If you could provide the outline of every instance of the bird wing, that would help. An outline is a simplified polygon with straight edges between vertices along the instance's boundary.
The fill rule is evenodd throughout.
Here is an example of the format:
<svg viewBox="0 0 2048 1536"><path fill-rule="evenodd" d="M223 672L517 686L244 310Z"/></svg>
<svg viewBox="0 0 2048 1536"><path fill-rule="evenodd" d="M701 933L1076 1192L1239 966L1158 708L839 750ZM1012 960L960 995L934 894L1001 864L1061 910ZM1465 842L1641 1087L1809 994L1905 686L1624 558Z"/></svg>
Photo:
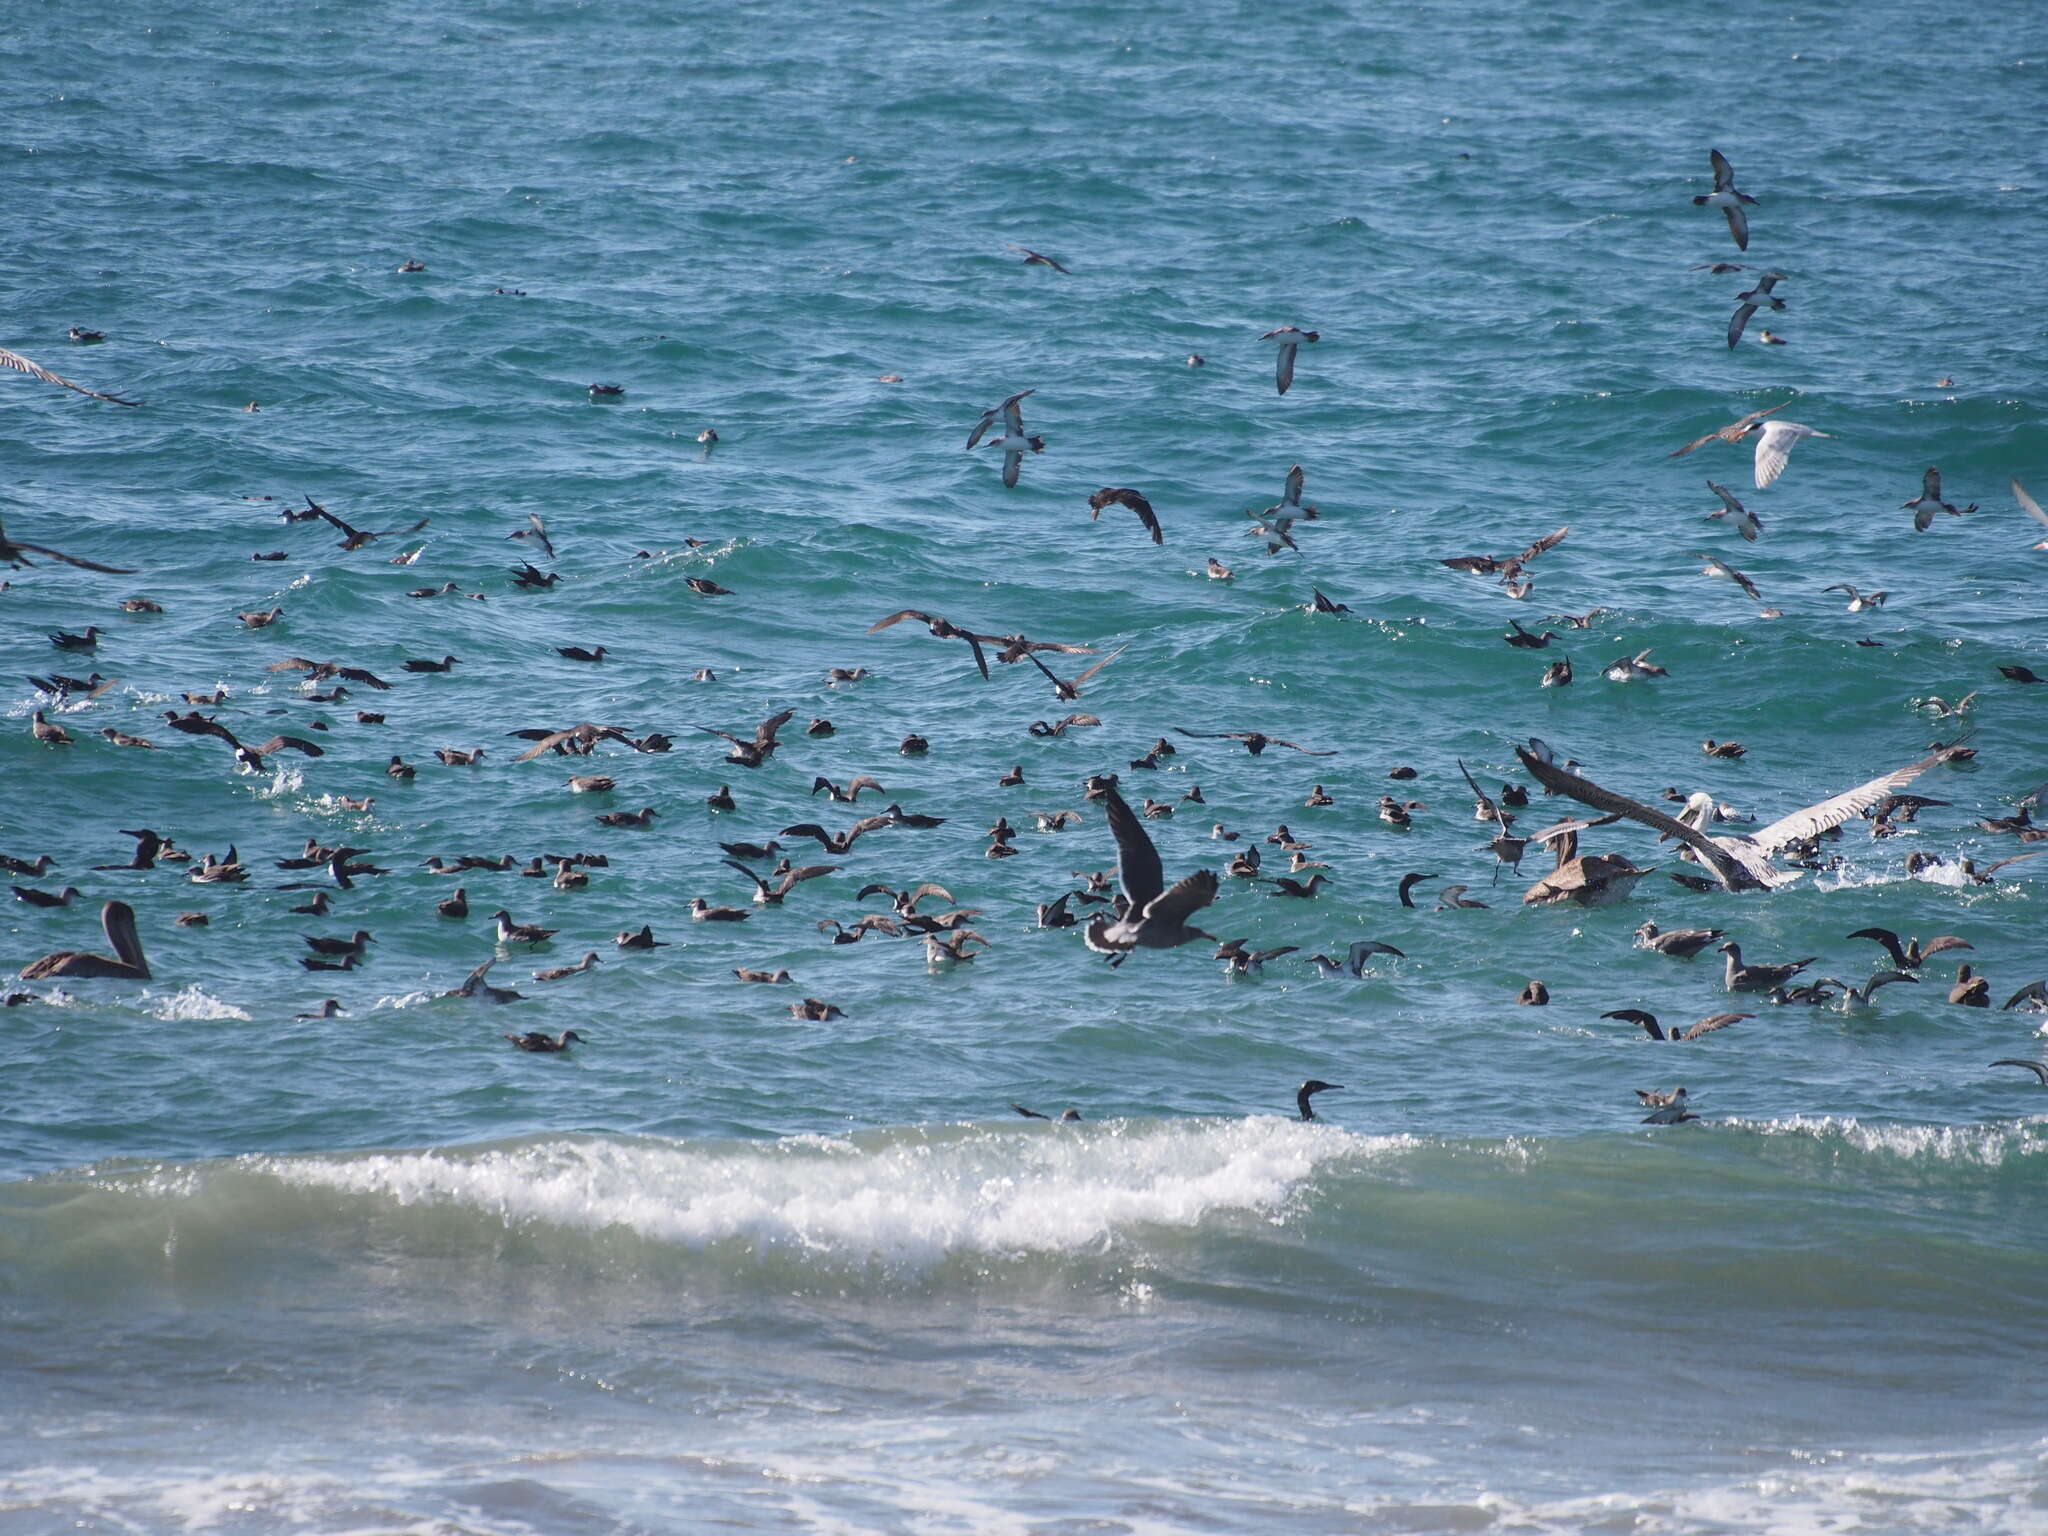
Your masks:
<svg viewBox="0 0 2048 1536"><path fill-rule="evenodd" d="M1118 878L1132 916L1140 915L1164 890L1163 866L1158 853L1141 822L1114 788L1104 793L1107 820L1118 850Z"/></svg>
<svg viewBox="0 0 2048 1536"><path fill-rule="evenodd" d="M1757 306L1753 303L1745 302L1738 305L1733 314L1726 335L1727 346L1731 349L1736 346Z"/></svg>
<svg viewBox="0 0 2048 1536"><path fill-rule="evenodd" d="M1352 943L1347 950L1347 965L1351 968L1355 969L1362 965L1364 959L1375 954L1382 954L1399 958L1406 958L1403 952L1392 946L1379 941L1367 940L1359 940Z"/></svg>
<svg viewBox="0 0 2048 1536"><path fill-rule="evenodd" d="M327 521L349 539L356 539L366 537L363 532L335 516L323 508L316 508L316 516ZM367 535L367 537L375 537L378 535Z"/></svg>
<svg viewBox="0 0 2048 1536"><path fill-rule="evenodd" d="M1733 183L1732 166L1718 149L1710 149L1710 164L1714 179L1714 191L1731 190Z"/></svg>
<svg viewBox="0 0 2048 1536"><path fill-rule="evenodd" d="M1141 523L1150 533L1154 544L1163 544L1163 530L1157 515L1147 499L1134 491L1125 491L1119 498L1123 505L1135 512Z"/></svg>
<svg viewBox="0 0 2048 1536"><path fill-rule="evenodd" d="M1538 539L1525 548L1508 563L1518 565L1528 562L1560 544L1568 536L1569 524Z"/></svg>
<svg viewBox="0 0 2048 1536"><path fill-rule="evenodd" d="M1766 857L1795 840L1808 838L1838 826L1947 759L1944 749L1833 797L1790 814L1760 830L1749 839Z"/></svg>
<svg viewBox="0 0 2048 1536"><path fill-rule="evenodd" d="M1758 438L1754 456L1755 484L1758 489L1768 488L1783 471L1791 450L1799 439L1799 435L1786 430L1784 423L1769 423L1763 429Z"/></svg>
<svg viewBox="0 0 2048 1536"><path fill-rule="evenodd" d="M2048 1064L2038 1061L2013 1058L1996 1060L1990 1065L1997 1066L2011 1066L2024 1068L2035 1073L2044 1087L2048 1087Z"/></svg>
<svg viewBox="0 0 2048 1536"><path fill-rule="evenodd" d="M142 403L125 399L112 395L88 390L19 354L0 347L0 365L87 396L126 406L138 406Z"/></svg>
<svg viewBox="0 0 2048 1536"><path fill-rule="evenodd" d="M981 675L987 681L990 676L988 665L980 637L964 631L958 631L960 637L965 639L969 645ZM1013 476L1010 483L1014 483Z"/></svg>
<svg viewBox="0 0 2048 1536"><path fill-rule="evenodd" d="M1477 800L1484 803L1487 807L1492 808L1494 803L1485 793L1473 778L1461 760L1457 760L1457 765Z"/></svg>
<svg viewBox="0 0 2048 1536"><path fill-rule="evenodd" d="M1001 413L1001 407L995 407L984 412L971 432L966 444L968 450L975 448Z"/></svg>
<svg viewBox="0 0 2048 1536"><path fill-rule="evenodd" d="M1730 576L1743 591L1754 600L1761 602L1760 592L1752 580L1744 573L1729 567Z"/></svg>
<svg viewBox="0 0 2048 1536"><path fill-rule="evenodd" d="M1022 436L1024 432L1020 403L1023 398L1035 393L1035 388L1014 394L1002 402L1000 409L1008 431L1012 434Z"/></svg>
<svg viewBox="0 0 2048 1536"><path fill-rule="evenodd" d="M1929 467L1923 475L1922 496L1926 499L1938 502L1942 499L1940 477L1938 467Z"/></svg>
<svg viewBox="0 0 2048 1536"><path fill-rule="evenodd" d="M2048 526L2048 511L2044 511L2015 477L2011 481L2011 489L2021 508L2044 526Z"/></svg>
<svg viewBox="0 0 2048 1536"><path fill-rule="evenodd" d="M1074 686L1087 681L1123 653L1127 646L1123 646L1112 652L1078 675L1074 682Z"/></svg>
<svg viewBox="0 0 2048 1536"><path fill-rule="evenodd" d="M1698 1021L1676 1038L1689 1041L1754 1016L1741 1013L1717 1014Z"/></svg>
<svg viewBox="0 0 2048 1536"><path fill-rule="evenodd" d="M1298 345L1291 343L1283 343L1279 348L1276 361L1276 380L1278 393L1284 395L1292 383L1298 351Z"/></svg>
<svg viewBox="0 0 2048 1536"><path fill-rule="evenodd" d="M864 833L893 825L894 818L887 813L858 819L845 833L843 841L849 845Z"/></svg>
<svg viewBox="0 0 2048 1536"><path fill-rule="evenodd" d="M296 750L305 755L316 757L324 755L324 749L317 744L303 738L287 735L278 735L251 749L259 756L268 756L285 749Z"/></svg>
<svg viewBox="0 0 2048 1536"><path fill-rule="evenodd" d="M1283 505L1299 507L1304 490L1304 473L1301 466L1297 464L1291 467L1285 479L1283 494Z"/></svg>
<svg viewBox="0 0 2048 1536"><path fill-rule="evenodd" d="M793 717L794 708L783 711L759 724L756 728L754 736L754 745L764 748L776 742L778 729Z"/></svg>
<svg viewBox="0 0 2048 1536"><path fill-rule="evenodd" d="M1848 937L1852 939L1859 938L1866 938L1878 943L1890 954L1896 963L1903 966L1905 962L1903 945L1898 935L1890 930L1876 927L1871 927L1852 932Z"/></svg>
<svg viewBox="0 0 2048 1536"><path fill-rule="evenodd" d="M1749 234L1747 216L1744 210L1738 204L1729 204L1723 210L1732 236L1738 248L1746 252Z"/></svg>
<svg viewBox="0 0 2048 1536"><path fill-rule="evenodd" d="M915 619L928 624L946 622L936 616L919 610L901 610L871 625L866 633L874 633L908 619Z"/></svg>
<svg viewBox="0 0 2048 1536"><path fill-rule="evenodd" d="M739 871L753 881L761 894L769 894L769 887L760 875L735 859L729 858L721 861L725 865Z"/></svg>
<svg viewBox="0 0 2048 1536"><path fill-rule="evenodd" d="M1289 748L1305 755L1320 756L1338 755L1335 750L1321 750L1309 749L1292 742L1276 738L1268 738L1268 744L1280 746Z"/></svg>
<svg viewBox="0 0 2048 1536"><path fill-rule="evenodd" d="M1212 870L1198 870L1164 891L1143 907L1141 916L1147 921L1158 919L1179 926L1197 911L1213 902L1218 892L1218 878Z"/></svg>
<svg viewBox="0 0 2048 1536"><path fill-rule="evenodd" d="M487 974L497 961L494 956L474 968L459 987L454 990L454 995L471 996L482 983Z"/></svg>
<svg viewBox="0 0 2048 1536"><path fill-rule="evenodd" d="M2005 866L2039 856L2048 849L2036 849L2031 851L2008 857L1978 870L1980 876L1986 878Z"/></svg>
<svg viewBox="0 0 2048 1536"><path fill-rule="evenodd" d="M1021 451L1006 450L1003 457L1002 482L1006 488L1013 488L1017 485L1023 456Z"/></svg>
<svg viewBox="0 0 2048 1536"><path fill-rule="evenodd" d="M76 567L111 574L135 574L135 568L117 568L65 554L49 547L16 541L12 546L18 550L28 550ZM0 547L8 544L4 529L0 527Z"/></svg>
<svg viewBox="0 0 2048 1536"><path fill-rule="evenodd" d="M1573 774L1536 756L1525 748L1516 747L1516 755L1526 771L1548 789L1568 795L1594 808L1626 817L1687 843L1721 879L1723 885L1733 889L1740 872L1768 882L1776 875L1760 857L1753 863L1737 857L1729 848L1672 817Z"/></svg>
<svg viewBox="0 0 2048 1536"><path fill-rule="evenodd" d="M1054 683L1056 690L1060 689L1062 685L1061 681L1033 652L1027 651L1024 658L1029 661L1050 681Z"/></svg>
<svg viewBox="0 0 2048 1536"><path fill-rule="evenodd" d="M391 685L366 669L346 666L337 668L336 675L345 679L362 683L375 689L388 691Z"/></svg>

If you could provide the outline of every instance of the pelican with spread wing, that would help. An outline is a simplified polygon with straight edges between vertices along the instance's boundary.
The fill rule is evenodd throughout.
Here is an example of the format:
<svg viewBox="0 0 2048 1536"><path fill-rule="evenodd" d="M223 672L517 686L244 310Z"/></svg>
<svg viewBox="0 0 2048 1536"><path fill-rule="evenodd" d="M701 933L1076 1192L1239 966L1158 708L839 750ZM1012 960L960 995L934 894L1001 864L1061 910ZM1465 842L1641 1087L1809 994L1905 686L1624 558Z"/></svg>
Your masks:
<svg viewBox="0 0 2048 1536"><path fill-rule="evenodd" d="M1839 826L1949 758L1951 749L1945 748L1836 796L1794 812L1749 835L1708 837L1700 828L1582 778L1520 746L1515 752L1526 771L1547 789L1567 795L1598 810L1634 820L1689 845L1728 891L1767 890L1796 881L1801 871L1780 869L1772 862L1775 855L1795 843Z"/></svg>

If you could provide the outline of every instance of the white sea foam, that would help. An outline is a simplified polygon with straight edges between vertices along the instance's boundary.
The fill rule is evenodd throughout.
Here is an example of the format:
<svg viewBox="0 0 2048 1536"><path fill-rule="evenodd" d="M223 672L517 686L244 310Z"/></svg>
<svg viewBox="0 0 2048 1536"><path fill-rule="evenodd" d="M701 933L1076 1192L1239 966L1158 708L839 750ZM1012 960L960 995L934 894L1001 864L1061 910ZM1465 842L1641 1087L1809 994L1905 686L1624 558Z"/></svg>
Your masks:
<svg viewBox="0 0 2048 1536"><path fill-rule="evenodd" d="M196 983L169 995L144 993L147 1014L157 1019L170 1021L229 1020L246 1021L252 1017L248 1012L211 996Z"/></svg>
<svg viewBox="0 0 2048 1536"><path fill-rule="evenodd" d="M560 1140L481 1152L430 1151L345 1158L264 1158L254 1163L289 1184L337 1188L412 1205L458 1205L489 1213L511 1226L535 1223L582 1229L624 1229L650 1240L696 1248L735 1240L761 1250L815 1254L842 1262L918 1266L961 1250L1002 1253L1071 1252L1103 1247L1129 1229L1145 1226L1192 1228L1216 1212L1245 1212L1280 1219L1294 1193L1323 1163L1403 1143L1275 1118L1125 1128L1115 1125L893 1136L870 1143L799 1138L757 1146Z"/></svg>
<svg viewBox="0 0 2048 1536"><path fill-rule="evenodd" d="M1793 1117L1756 1121L1733 1119L1725 1123L1772 1136L1794 1136L1844 1145L1859 1152L1879 1154L1903 1160L1961 1163L1997 1167L2012 1158L2048 1154L2048 1123L2038 1120L2005 1121L1974 1125L1866 1124L1853 1117Z"/></svg>

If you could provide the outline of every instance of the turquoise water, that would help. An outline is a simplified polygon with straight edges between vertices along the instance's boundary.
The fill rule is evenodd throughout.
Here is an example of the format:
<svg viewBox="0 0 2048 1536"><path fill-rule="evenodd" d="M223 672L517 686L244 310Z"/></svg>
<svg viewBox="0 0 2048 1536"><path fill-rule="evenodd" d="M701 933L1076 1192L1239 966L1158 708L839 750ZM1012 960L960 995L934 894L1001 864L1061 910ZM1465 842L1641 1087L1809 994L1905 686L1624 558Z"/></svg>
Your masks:
<svg viewBox="0 0 2048 1536"><path fill-rule="evenodd" d="M0 342L138 410L0 374L0 513L11 535L140 573L24 568L0 598L0 852L52 855L76 905L0 910L5 966L97 941L99 903L133 903L154 979L30 984L0 1019L0 1531L1309 1531L2035 1530L2048 1520L2036 1336L2048 1318L2040 1088L1992 1058L2040 1055L2039 1018L1994 1006L2048 969L2041 867L1910 877L1909 852L2002 859L2022 845L1974 825L2048 778L2042 695L1996 668L2047 664L2036 539L2006 480L2043 494L2041 65L2023 5L1936 19L1889 1L1748 25L1679 5L984 10L956 4L708 11L650 5L34 7L2 17ZM1914 785L1943 802L1887 841L1850 822L1834 869L1767 896L1694 895L1655 875L1615 908L1537 911L1492 870L1457 762L1495 790L1533 733L1631 794L1700 787L1764 822L1912 759L1959 730L1911 701L1971 692L1974 759ZM1171 875L1212 866L1286 822L1332 870L1311 903L1228 880L1205 928L1311 954L1370 936L1406 953L1334 982L1288 956L1232 981L1196 946L1110 968L1032 910L1115 856L1084 777L1114 769L1133 799L1205 798L1149 825ZM1750 955L1860 981L1880 954L1855 928L1969 940L1861 1012L1774 1007L1697 1045L1657 1046L1601 1013L1636 1006L1682 1022L1728 1007L1717 969L1631 948L1641 920L1726 927ZM740 924L691 924L688 899L748 905L717 847L814 819L835 830L893 799L946 824L871 832L827 875ZM908 941L826 942L866 882L940 881L993 947L941 973ZM1064 704L1040 675L877 620L901 607L1122 653ZM585 890L473 870L468 920L441 919L428 856L604 853ZM1664 456L1696 434L1778 403L1822 432L1760 493L1744 446ZM672 735L673 751L518 763L514 729L589 720ZM273 865L312 837L384 865L312 920ZM317 736L254 773L159 717L217 685L239 737ZM250 861L246 886L121 871L135 826ZM1019 389L1045 448L1006 492L995 453L960 451L979 412ZM1298 462L1322 514L1277 558L1242 531ZM1748 258L1695 195L1717 144L1756 198ZM1513 551L1563 525L1524 602L1439 560ZM1743 274L1687 270L1735 257L1788 275L1737 351L1721 340ZM1172 728L1267 731L1335 757L1188 740L1153 773L1126 766ZM365 666L394 686L312 703L287 656ZM766 767L727 766L720 739L787 708L796 716ZM1905 502L1930 463L1971 515L1914 535ZM358 970L307 974L300 934L376 935ZM1702 1122L1644 1128L1632 1090L1685 1082ZM308 496L360 529L427 528L344 552L332 527L278 519ZM1133 485L1160 511L1164 546L1086 498ZM121 680L60 710L25 681L54 669ZM1284 398L1261 332L1318 329ZM1711 477L1762 515L1760 543L1708 520ZM494 952L506 1009L441 996ZM1992 1012L1944 1002L1957 957L1992 978ZM494 944L497 907L559 931L541 950ZM1698 550L1739 565L1781 617L1699 573ZM506 1029L587 1034L566 1058L513 1052ZM1649 647L1669 677L1615 685L1601 665ZM1669 867L1650 833L1623 827L1588 842ZM849 807L808 791L864 772L888 788ZM1345 1085L1292 1124L1293 1087L1311 1075ZM1502 645L1509 618L1562 636L1541 653ZM1405 832L1375 814L1386 791L1425 803ZM1081 708L1103 721L1048 740L1026 728ZM998 815L1019 827L1014 859L982 856ZM562 576L544 593L509 584L529 556ZM611 936L646 922L668 948L621 953ZM732 967L789 968L793 986L741 986ZM647 807L652 829L601 828L596 812ZM557 558L505 536L540 514ZM612 774L614 794L570 795L569 773ZM103 626L91 658L43 637ZM1830 582L1891 593L1857 615ZM35 743L38 706L78 742ZM1432 911L1454 882L1488 907ZM1087 1120L1027 1124L1010 1100ZM593 973L532 982L595 949Z"/></svg>

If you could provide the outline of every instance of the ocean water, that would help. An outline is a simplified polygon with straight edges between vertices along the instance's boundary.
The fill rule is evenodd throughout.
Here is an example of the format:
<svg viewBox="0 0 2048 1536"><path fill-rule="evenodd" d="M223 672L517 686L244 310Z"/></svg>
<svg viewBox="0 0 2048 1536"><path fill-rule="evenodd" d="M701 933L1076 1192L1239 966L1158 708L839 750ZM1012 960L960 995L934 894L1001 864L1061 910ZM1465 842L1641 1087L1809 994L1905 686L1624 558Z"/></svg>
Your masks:
<svg viewBox="0 0 2048 1536"><path fill-rule="evenodd" d="M0 852L52 856L70 908L0 908L0 963L97 943L98 904L133 903L153 980L12 983L0 1039L0 1531L247 1533L2037 1531L2048 1527L2048 1132L2041 1087L1993 1058L2042 1054L2041 1017L1994 1006L2048 970L2043 866L1908 875L1909 852L1994 861L2024 848L1975 824L2048 779L2047 693L1996 668L2048 665L2037 538L2006 481L2046 494L2041 31L2022 3L1937 15L1893 0L1750 19L1669 3L983 8L944 0L831 8L515 3L79 4L0 12L0 342L136 410L0 373L0 515L11 535L139 573L36 564L0 593ZM1913 786L1942 803L1887 841L1850 822L1834 868L1767 896L1688 893L1642 828L1588 837L1663 868L1615 908L1540 911L1492 867L1458 762L1495 791L1533 734L1631 794L1699 788L1767 822L1967 731L1978 754ZM1285 822L1332 868L1312 902L1230 880L1203 926L1295 953L1232 981L1195 946L1109 968L1032 909L1115 857L1086 775L1180 807L1149 825L1171 875L1211 866ZM1881 956L1858 927L1968 940L1862 1010L1774 1008L1696 1044L1661 1046L1601 1013L1636 1006L1681 1023L1728 1007L1717 968L1631 947L1646 916L1857 982ZM826 875L739 924L692 924L687 900L748 905L717 844L851 821L894 799L945 824L870 832ZM866 883L941 882L992 947L941 972L908 940L826 941ZM909 606L979 629L1122 651L1065 704L1038 672L875 620ZM1746 445L1665 457L1692 436L1778 403L1820 431L1756 493ZM238 736L315 735L327 750L250 770L160 716L216 685ZM673 751L516 763L515 729L591 721L672 735ZM586 889L472 870L463 922L426 857L604 853ZM381 865L313 921L274 864L314 838ZM250 862L245 886L118 870L137 827ZM1046 448L1005 491L995 453L961 449L979 412L1021 389ZM1243 532L1298 462L1321 514L1277 557ZM1565 525L1525 601L1439 560L1513 551ZM1758 201L1745 258L1701 193L1714 145ZM1744 274L1689 269L1734 258L1787 275L1739 349L1721 339ZM1264 731L1336 756L1186 739L1154 772L1126 766L1173 728ZM364 666L394 685L318 704L288 656ZM796 717L765 767L728 766L721 739L788 708ZM1970 515L1915 534L1903 509L1930 464ZM376 935L354 972L307 974L301 934ZM279 521L308 496L359 529L426 528L345 552L331 526ZM1632 1091L1684 1082L1701 1121L1646 1128ZM1363 937L1398 946L1354 982L1300 963ZM1160 512L1163 547L1122 510L1086 517L1100 486L1137 486ZM1762 515L1760 543L1706 519L1712 478ZM1262 331L1317 329L1283 398ZM120 682L60 706L25 680L53 669ZM441 995L495 953L504 1009ZM1992 1011L1946 1003L1956 958L1992 978ZM1739 565L1780 617L1700 572L1696 550ZM566 1057L513 1052L504 1030L584 1033ZM486 915L501 905L554 940L501 949ZM1601 665L1649 647L1668 677L1615 685ZM865 772L887 789L846 807L809 791ZM1309 1076L1343 1084L1298 1124L1292 1093ZM1544 652L1504 647L1508 619L1560 634ZM1374 812L1386 792L1424 803L1405 831ZM528 556L562 577L545 593L509 584ZM983 857L998 815L1019 827L1014 859ZM599 827L595 812L647 806L651 829ZM791 986L741 986L732 967L789 968ZM613 774L611 795L568 794L570 772ZM543 517L556 558L506 535ZM45 641L97 622L93 657ZM1913 707L1978 691L1961 722ZM1891 595L1852 615L1837 581ZM77 744L31 739L40 706ZM592 973L529 981L594 949ZM1431 910L1459 882L1484 909ZM1030 735L1077 708L1102 724ZM615 950L643 922L667 948Z"/></svg>

